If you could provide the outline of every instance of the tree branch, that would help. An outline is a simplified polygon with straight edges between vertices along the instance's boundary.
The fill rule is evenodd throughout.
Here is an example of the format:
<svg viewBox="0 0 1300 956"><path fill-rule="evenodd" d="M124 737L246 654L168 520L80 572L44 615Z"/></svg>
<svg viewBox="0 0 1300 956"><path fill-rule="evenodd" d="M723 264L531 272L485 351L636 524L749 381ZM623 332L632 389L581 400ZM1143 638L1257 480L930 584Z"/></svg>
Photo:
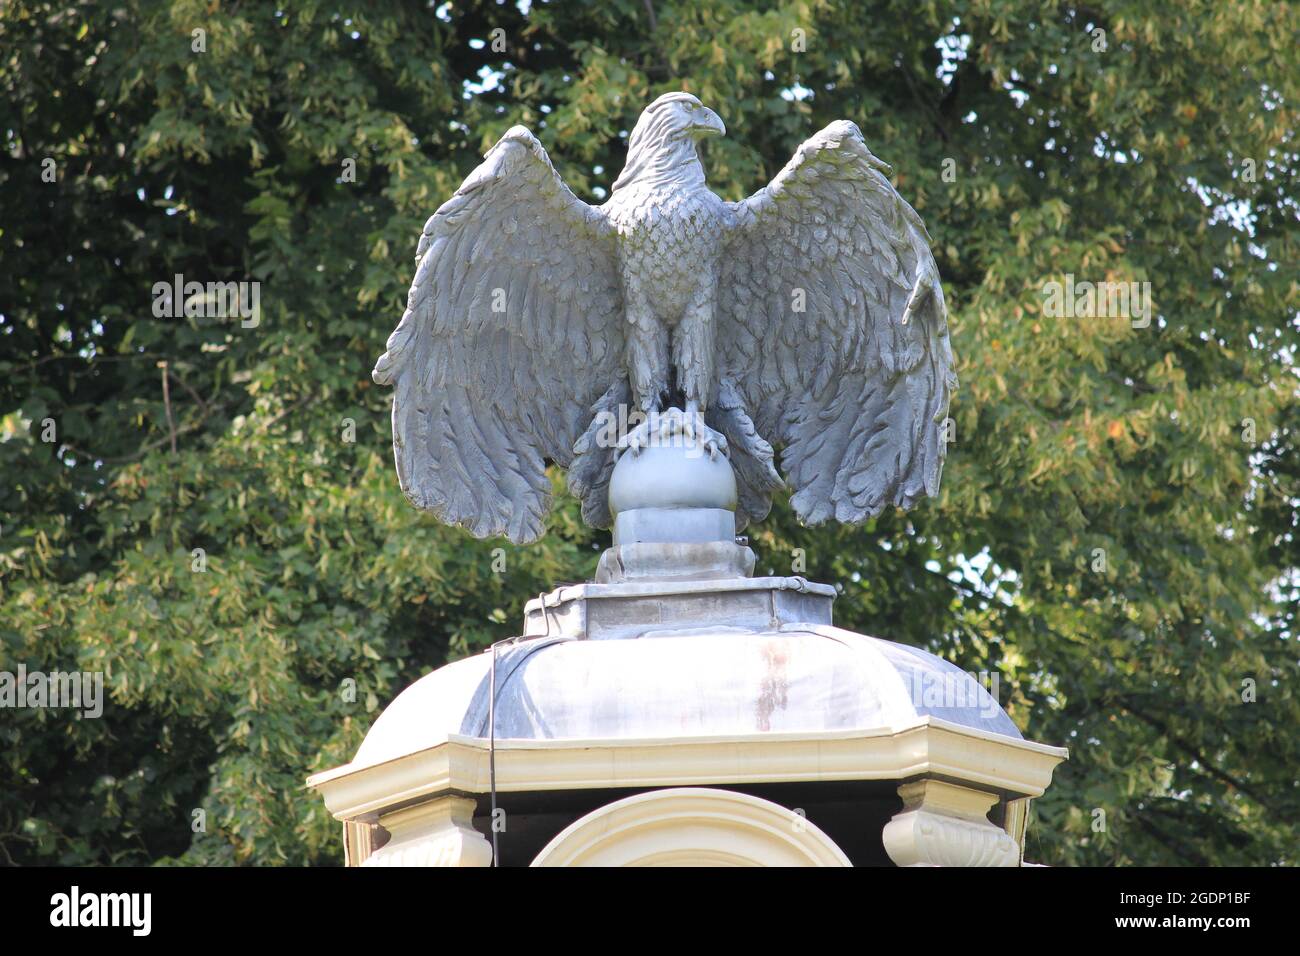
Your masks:
<svg viewBox="0 0 1300 956"><path fill-rule="evenodd" d="M175 424L172 413L170 398L168 366L167 361L159 361L158 366L162 371L162 382L165 416L169 431L171 450L172 455L177 455L177 437Z"/></svg>
<svg viewBox="0 0 1300 956"><path fill-rule="evenodd" d="M1180 738L1162 721L1135 708L1128 700L1121 698L1118 703L1120 707L1162 733L1180 750L1192 757L1211 776L1233 789L1256 801L1260 806L1275 814L1280 813L1270 802L1254 791L1254 789L1217 767L1193 746Z"/></svg>

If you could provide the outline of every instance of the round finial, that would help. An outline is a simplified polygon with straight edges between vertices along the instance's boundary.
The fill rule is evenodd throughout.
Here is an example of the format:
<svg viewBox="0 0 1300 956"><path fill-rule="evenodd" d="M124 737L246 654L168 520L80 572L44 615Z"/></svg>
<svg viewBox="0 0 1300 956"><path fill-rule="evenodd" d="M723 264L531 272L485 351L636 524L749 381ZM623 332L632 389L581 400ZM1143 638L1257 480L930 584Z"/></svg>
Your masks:
<svg viewBox="0 0 1300 956"><path fill-rule="evenodd" d="M620 454L609 483L609 502L612 515L638 509L719 509L734 512L737 506L737 487L734 473L725 453L725 438L698 422L699 429L692 428L686 415L675 407L653 417L625 439L626 449Z"/></svg>

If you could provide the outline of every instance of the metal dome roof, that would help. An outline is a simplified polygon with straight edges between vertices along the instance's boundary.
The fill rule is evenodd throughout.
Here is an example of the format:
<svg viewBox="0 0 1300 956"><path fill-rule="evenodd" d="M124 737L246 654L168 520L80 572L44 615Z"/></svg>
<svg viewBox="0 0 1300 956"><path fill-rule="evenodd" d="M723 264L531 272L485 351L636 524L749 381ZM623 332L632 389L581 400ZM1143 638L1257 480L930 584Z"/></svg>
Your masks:
<svg viewBox="0 0 1300 956"><path fill-rule="evenodd" d="M532 633L497 651L495 735L498 739L622 739L799 733L834 730L902 728L930 715L963 726L1021 740L1020 731L981 684L954 665L922 650L830 626L831 589L794 578L760 578L710 583L710 588L638 584L576 586L530 603L527 632L540 630L539 608L549 635ZM354 766L374 765L437 745L452 735L487 738L491 652L440 667L404 690L376 720L353 761ZM633 629L625 622L650 589L658 605L672 609L672 599L681 599L680 613ZM758 596L766 626L747 618L742 608Z"/></svg>

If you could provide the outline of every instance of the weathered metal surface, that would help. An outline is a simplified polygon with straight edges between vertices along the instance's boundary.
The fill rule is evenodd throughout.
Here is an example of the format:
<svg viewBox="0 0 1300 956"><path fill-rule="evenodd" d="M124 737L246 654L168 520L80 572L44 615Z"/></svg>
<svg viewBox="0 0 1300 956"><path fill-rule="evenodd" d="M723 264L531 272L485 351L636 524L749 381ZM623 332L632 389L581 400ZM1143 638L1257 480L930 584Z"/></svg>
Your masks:
<svg viewBox="0 0 1300 956"><path fill-rule="evenodd" d="M554 636L590 640L634 638L647 631L673 627L739 627L751 630L776 629L791 623L830 624L835 589L797 577L733 578L722 580L651 582L634 581L612 584L580 584L563 587L526 603L524 636Z"/></svg>
<svg viewBox="0 0 1300 956"><path fill-rule="evenodd" d="M525 636L496 652L496 736L503 739L622 738L865 729L908 725L930 714L961 725L1019 738L1019 731L977 679L926 651L835 628L830 624L834 589L795 577L685 582L641 582L565 586L527 604ZM487 737L491 652L438 669L410 687L380 716L357 755L357 762L371 763L435 744L451 733Z"/></svg>
<svg viewBox="0 0 1300 956"><path fill-rule="evenodd" d="M500 739L627 739L858 730L909 726L930 715L963 726L1021 739L1019 731L979 680L925 651L823 625L795 624L771 631L728 626L648 630L638 639L590 641L559 637L526 640L497 652L496 738ZM358 765L389 759L442 742L448 734L487 737L490 653L436 671L409 687L378 719L356 757Z"/></svg>
<svg viewBox="0 0 1300 956"><path fill-rule="evenodd" d="M422 230L406 310L373 371L375 382L394 386L393 439L399 483L413 505L479 536L505 535L520 543L540 538L552 499L546 461L565 467L589 525L608 528L612 518L607 491L620 449L651 445L660 427L651 419L634 426L632 415L660 413L702 442L711 462L723 450L735 467L737 528L766 516L783 471L797 515L808 523L861 523L892 505L907 508L937 492L946 449L945 417L956 380L942 289L923 222L894 188L853 122L835 121L806 141L769 185L741 203L724 202L709 190L695 144L700 137L725 133L721 119L688 93L668 93L645 108L630 137L627 162L606 203L596 208L576 198L560 178L541 143L524 127L511 128ZM672 503L700 506L690 495L730 475L720 472L659 488Z"/></svg>

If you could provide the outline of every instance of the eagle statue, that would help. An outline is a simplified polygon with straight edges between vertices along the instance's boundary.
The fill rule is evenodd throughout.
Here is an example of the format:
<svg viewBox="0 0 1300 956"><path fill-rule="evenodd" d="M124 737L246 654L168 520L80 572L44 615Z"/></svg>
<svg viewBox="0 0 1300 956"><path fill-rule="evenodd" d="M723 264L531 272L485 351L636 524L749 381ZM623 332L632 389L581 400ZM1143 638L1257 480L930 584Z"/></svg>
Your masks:
<svg viewBox="0 0 1300 956"><path fill-rule="evenodd" d="M735 472L737 529L767 516L774 491L788 483L793 509L804 523L860 523L892 504L906 509L937 492L946 449L945 419L956 380L941 286L923 220L895 189L853 122L836 121L802 144L785 168L764 188L743 202L725 202L708 189L696 146L703 137L726 134L720 117L687 92L663 94L643 111L630 137L626 164L603 206L580 201L563 182L539 141L524 127L511 128L423 229L405 311L372 372L377 384L394 386L393 439L400 486L413 505L478 536L503 535L520 544L541 538L552 498L547 462L563 466L589 526L610 527L609 481L618 457L652 443L651 418L671 405L711 455L725 454ZM606 437L611 419L641 426Z"/></svg>

